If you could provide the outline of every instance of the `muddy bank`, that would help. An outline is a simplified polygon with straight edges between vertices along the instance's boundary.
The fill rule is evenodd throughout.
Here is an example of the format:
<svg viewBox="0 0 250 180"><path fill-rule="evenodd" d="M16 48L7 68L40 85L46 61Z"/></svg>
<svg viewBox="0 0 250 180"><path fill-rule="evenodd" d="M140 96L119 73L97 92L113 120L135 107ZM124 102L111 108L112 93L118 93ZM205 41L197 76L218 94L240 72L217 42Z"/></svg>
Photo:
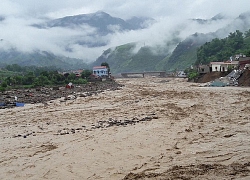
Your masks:
<svg viewBox="0 0 250 180"><path fill-rule="evenodd" d="M204 83L212 81L214 81L214 80L219 78L222 77L226 76L228 74L225 72L209 72L211 73L202 74L199 76L197 80L195 80L195 82L200 83Z"/></svg>
<svg viewBox="0 0 250 180"><path fill-rule="evenodd" d="M245 70L245 71L241 76L239 79L238 84L239 82L239 86L246 86L250 87L250 70Z"/></svg>
<svg viewBox="0 0 250 180"><path fill-rule="evenodd" d="M225 77L227 74L227 72L211 72L209 73L203 74L195 80L195 82L200 83L205 83L213 81L216 79L217 79L221 77ZM250 70L245 70L238 80L238 86L241 86L250 87Z"/></svg>
<svg viewBox="0 0 250 180"><path fill-rule="evenodd" d="M82 85L76 86L75 87L71 89L57 86L58 87L53 87L49 88L45 87L29 89L20 89L3 92L1 92L0 103L5 104L5 106L0 106L0 108L8 108L15 107L15 102L27 103L31 104L40 103L46 103L52 100L53 100L64 97L65 99L66 100L72 98L76 98L80 96L90 96L99 93L103 92L105 90L111 90L111 91L119 89L122 85L114 81L106 81L102 82L93 82Z"/></svg>

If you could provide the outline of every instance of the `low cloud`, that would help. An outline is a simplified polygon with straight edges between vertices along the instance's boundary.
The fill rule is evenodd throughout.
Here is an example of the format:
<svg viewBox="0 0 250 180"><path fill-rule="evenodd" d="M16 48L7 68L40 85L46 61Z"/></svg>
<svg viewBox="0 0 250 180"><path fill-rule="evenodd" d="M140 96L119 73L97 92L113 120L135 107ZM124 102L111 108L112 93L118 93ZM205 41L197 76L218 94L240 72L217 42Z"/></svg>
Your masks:
<svg viewBox="0 0 250 180"><path fill-rule="evenodd" d="M176 38L183 40L188 36L197 32L202 33L206 33L213 32L227 25L234 18L246 10L247 0L242 0L241 4L235 1L229 3L225 0L220 1L210 0L194 0L196 1L186 0L182 1L162 0L158 2L151 0L144 2L129 0L125 2L107 0L96 2L85 0L47 1L35 2L31 0L25 0L21 1L17 0L2 0L0 4L0 16L6 18L0 22L0 48L5 50L13 48L23 52L31 52L34 50L48 51L58 55L62 55L82 59L87 62L93 61L102 54L104 50L120 45L133 42L137 42L138 46L135 50L136 51L143 46L152 46L158 48L157 52L168 53L165 48L167 43L169 46L169 51L173 50L177 44L173 43ZM57 27L42 29L30 25L42 23L51 18L57 18L69 15L92 13L99 10L103 10L113 16L127 19L133 16L144 16L153 18L157 21L146 29L120 32L120 26L111 26L108 28L115 33L102 36L98 35L93 27L87 26L83 26L79 28L67 28ZM189 19L196 18L210 18L219 13L228 14L228 18L211 22L207 24L200 24ZM93 47L97 44L101 44L103 46ZM85 44L80 42L87 42L89 46ZM241 5L244 1L246 5Z"/></svg>

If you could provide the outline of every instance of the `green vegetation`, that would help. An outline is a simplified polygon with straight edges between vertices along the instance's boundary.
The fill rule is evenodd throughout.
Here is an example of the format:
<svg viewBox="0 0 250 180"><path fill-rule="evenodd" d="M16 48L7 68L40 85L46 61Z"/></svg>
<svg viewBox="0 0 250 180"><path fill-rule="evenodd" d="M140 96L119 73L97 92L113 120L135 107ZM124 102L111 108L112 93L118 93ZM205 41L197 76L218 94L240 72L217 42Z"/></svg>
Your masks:
<svg viewBox="0 0 250 180"><path fill-rule="evenodd" d="M165 65L165 69L169 71L173 71L174 69L183 70L187 68L194 64L197 59L197 48L198 48L206 42L211 41L213 36L205 34L197 33L196 33L183 40L185 41L180 42L169 57L166 64Z"/></svg>
<svg viewBox="0 0 250 180"><path fill-rule="evenodd" d="M127 66L127 65L132 57L133 53L132 52L136 45L137 44L132 43L124 45L120 46L119 46L114 49L109 49L103 52L102 56L101 56L94 62L92 66L98 66L103 63L106 62L112 67L109 68L112 68L112 73L118 73L124 71L124 67L125 69Z"/></svg>
<svg viewBox="0 0 250 180"><path fill-rule="evenodd" d="M20 52L14 49L6 51L4 51L0 49L0 67L5 67L6 65L13 64L17 64L21 66L27 66L42 67L46 67L50 66L51 67L55 67L66 70L71 70L79 68L77 67L82 67L86 69L90 68L89 67L86 63L84 63L82 59L71 58L62 56L58 56L48 52L44 51L38 51L30 53L26 53Z"/></svg>
<svg viewBox="0 0 250 180"><path fill-rule="evenodd" d="M90 70L84 70L81 74L81 78L84 79L88 78L92 73L92 71ZM81 84L81 83L80 82L80 84Z"/></svg>
<svg viewBox="0 0 250 180"><path fill-rule="evenodd" d="M181 42L177 37L178 36L173 35L172 39L166 42L164 46L159 47L155 47L145 46L138 47L139 45L135 43L131 43L116 47L115 49L109 49L103 52L102 56L99 57L92 65L95 66L104 62L108 62L112 69L112 73L130 72L153 71L173 71L174 69L183 70L190 66L194 64L197 58L197 48L204 44L206 42L211 40L213 36L209 36L202 34L196 33L185 40ZM174 51L172 53L170 52L174 47Z"/></svg>
<svg viewBox="0 0 250 180"><path fill-rule="evenodd" d="M23 73L17 72L16 72L5 70L0 70L0 77L2 78L11 76L20 75Z"/></svg>
<svg viewBox="0 0 250 180"><path fill-rule="evenodd" d="M84 70L80 77L78 77L73 73L61 74L57 71L52 68L40 68L32 66L30 67L22 67L18 65L14 64L6 66L5 70L1 70L0 73L5 74L4 76L1 76L0 83L1 81L0 90L1 91L3 91L14 88L31 88L36 87L51 86L69 84L67 83L71 82L75 84L83 84L87 83L86 77L87 78L92 72L89 70Z"/></svg>
<svg viewBox="0 0 250 180"><path fill-rule="evenodd" d="M193 65L203 64L207 64L212 61L223 61L227 60L232 56L236 54L244 54L250 57L250 29L244 33L243 33L238 30L229 34L227 38L222 39L216 38L218 34L214 33L203 34L201 33L197 33L190 36L183 41L179 42L181 39L174 38L166 43L164 47L156 47L142 46L138 48L138 44L134 43L131 43L119 46L113 49L109 49L103 52L102 56L101 56L92 64L95 66L105 62L109 63L112 69L112 73L130 72L153 71L166 71L183 70ZM173 52L170 54L169 50L174 48Z"/></svg>
<svg viewBox="0 0 250 180"><path fill-rule="evenodd" d="M236 54L244 54L249 56L250 54L250 30L246 31L245 34L244 34L238 30L234 32L229 34L229 36L223 39L214 38L211 42L206 42L205 44L198 48L197 53L197 59L196 64L207 64L212 61L223 61L227 60L232 56Z"/></svg>
<svg viewBox="0 0 250 180"><path fill-rule="evenodd" d="M197 76L198 78L199 73L197 71L193 70L194 71L190 71L188 74L188 79L191 80L196 78Z"/></svg>
<svg viewBox="0 0 250 180"><path fill-rule="evenodd" d="M156 52L151 48L147 46L143 46L139 48L138 52L135 51L137 47L136 43L130 43L123 45L119 46L114 49L109 49L105 51L104 52L93 64L93 66L96 66L103 63L108 63L112 69L112 73L114 74L124 72L133 72L148 71L163 70L164 67L161 65L157 65L163 60L165 56L163 55L157 55L160 54Z"/></svg>
<svg viewBox="0 0 250 180"><path fill-rule="evenodd" d="M188 80L192 80L198 77L199 75L198 71L196 69L190 68L188 68L183 71L187 74Z"/></svg>
<svg viewBox="0 0 250 180"><path fill-rule="evenodd" d="M4 69L2 70L4 71L0 71L1 72L5 72L10 74L11 75L9 76L18 74L21 75L29 72L33 72L36 74L34 75L39 75L41 72L46 71L55 71L58 69L54 66L39 67L35 66L21 66L17 64L12 64L10 65L6 65Z"/></svg>
<svg viewBox="0 0 250 180"><path fill-rule="evenodd" d="M250 57L250 29L244 33L243 33L238 30L229 34L225 39L218 39L216 33L203 34L197 33L180 42L180 40L173 33L173 37L165 43L164 47L162 46L151 47L134 43L125 44L117 47L108 49L93 63L89 65L80 65L82 62L78 60L67 61L67 59L60 58L47 52L33 53L31 59L31 53L24 58L24 54L19 53L15 51L8 53L0 53L0 59L11 57L12 61L7 62L13 62L17 59L23 58L23 61L17 61L23 65L28 63L37 64L33 66L21 67L17 64L7 65L4 70L0 71L0 78L14 77L19 76L26 76L29 72L33 72L37 82L32 85L45 85L65 82L70 81L66 79L82 82L78 79L73 79L73 74L65 79L57 81L53 80L54 76L46 76L38 78L42 71L46 71L50 72L56 70L55 66L64 69L68 66L68 69L77 69L78 67L82 67L88 69L88 67L104 65L109 65L108 68L111 69L113 74L124 72L160 71L166 71L183 70L192 65L207 64L212 61L223 61L227 60L232 56L236 54L244 54ZM86 79L92 72L85 71L81 76L82 79ZM45 65L49 65L52 67L37 68L37 66L41 67ZM0 60L0 67L3 65ZM29 79L29 84L32 79ZM172 53L169 52L174 49Z"/></svg>

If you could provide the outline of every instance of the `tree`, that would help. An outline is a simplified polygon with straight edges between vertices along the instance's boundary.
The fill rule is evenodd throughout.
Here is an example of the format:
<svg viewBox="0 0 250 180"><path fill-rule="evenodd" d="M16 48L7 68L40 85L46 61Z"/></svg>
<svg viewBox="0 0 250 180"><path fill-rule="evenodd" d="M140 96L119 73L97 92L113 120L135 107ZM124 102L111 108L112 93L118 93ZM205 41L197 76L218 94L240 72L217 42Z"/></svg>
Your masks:
<svg viewBox="0 0 250 180"><path fill-rule="evenodd" d="M10 87L13 83L14 82L13 77L10 77L10 76L6 78L5 81L7 84L8 85L10 85Z"/></svg>
<svg viewBox="0 0 250 180"><path fill-rule="evenodd" d="M0 91L3 92L6 90L7 86L8 86L6 82L2 82L1 86L0 87Z"/></svg>
<svg viewBox="0 0 250 180"><path fill-rule="evenodd" d="M245 38L250 37L250 29L244 33Z"/></svg>
<svg viewBox="0 0 250 180"><path fill-rule="evenodd" d="M40 76L44 76L49 77L49 75L48 71L42 71L40 74Z"/></svg>
<svg viewBox="0 0 250 180"><path fill-rule="evenodd" d="M80 78L75 80L72 82L75 84L86 84L87 82L87 80L85 79Z"/></svg>
<svg viewBox="0 0 250 180"><path fill-rule="evenodd" d="M67 78L69 80L75 80L76 78L76 74L72 73L70 73Z"/></svg>
<svg viewBox="0 0 250 180"><path fill-rule="evenodd" d="M66 78L64 75L57 73L55 74L54 74L50 77L52 78L51 81L55 84L63 84Z"/></svg>
<svg viewBox="0 0 250 180"><path fill-rule="evenodd" d="M6 82L3 82L1 85L1 87L6 88L8 86Z"/></svg>
<svg viewBox="0 0 250 180"><path fill-rule="evenodd" d="M36 77L33 83L34 87L41 86L49 85L50 83L50 82L47 76L41 75L37 77Z"/></svg>
<svg viewBox="0 0 250 180"><path fill-rule="evenodd" d="M81 78L85 79L85 78L89 77L92 73L92 71L90 70L84 70L81 74Z"/></svg>
<svg viewBox="0 0 250 180"><path fill-rule="evenodd" d="M12 78L16 80L15 81L17 85L21 85L23 82L23 77L19 75L15 76Z"/></svg>
<svg viewBox="0 0 250 180"><path fill-rule="evenodd" d="M13 65L8 65L5 67L8 71L21 72L23 70L22 67L16 64L11 64Z"/></svg>
<svg viewBox="0 0 250 180"><path fill-rule="evenodd" d="M103 62L102 64L101 62L101 66L106 66L107 70L108 70L108 74L110 74L110 67L108 63L107 62Z"/></svg>
<svg viewBox="0 0 250 180"><path fill-rule="evenodd" d="M234 51L239 49L243 47L244 43L244 40L243 33L238 30L235 31L237 32L232 33L231 32L227 38L226 45L229 48L233 49Z"/></svg>
<svg viewBox="0 0 250 180"><path fill-rule="evenodd" d="M221 39L216 38L211 41L206 43L199 48L198 47L197 54L197 60L196 64L206 64L212 61L224 61L228 59L229 59L229 57L238 53L247 52L248 48L247 43L245 43L243 33L238 30L234 32L229 34L227 38Z"/></svg>
<svg viewBox="0 0 250 180"><path fill-rule="evenodd" d="M25 85L29 85L33 84L33 83L35 79L35 77L34 72L29 72L24 76L23 83Z"/></svg>

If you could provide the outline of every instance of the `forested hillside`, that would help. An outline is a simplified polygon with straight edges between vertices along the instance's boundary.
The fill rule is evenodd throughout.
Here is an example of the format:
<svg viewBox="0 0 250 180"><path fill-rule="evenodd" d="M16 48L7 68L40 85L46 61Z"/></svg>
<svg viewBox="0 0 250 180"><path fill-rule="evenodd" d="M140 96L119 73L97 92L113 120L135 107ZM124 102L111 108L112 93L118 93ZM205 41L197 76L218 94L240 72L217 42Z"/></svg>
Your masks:
<svg viewBox="0 0 250 180"><path fill-rule="evenodd" d="M82 69L86 68L87 69L90 67L80 59L66 57L64 56L58 56L48 52L44 51L38 51L30 53L25 53L17 51L13 49L8 51L4 51L0 50L0 67L5 67L6 65L17 64L21 66L30 66L45 67L49 67L53 66L57 68L58 69L68 70L81 68Z"/></svg>
<svg viewBox="0 0 250 180"><path fill-rule="evenodd" d="M229 34L227 38L221 39L215 38L210 42L206 42L205 44L198 48L197 53L197 59L196 64L207 64L212 61L223 61L227 60L232 56L236 54L244 54L248 56L250 56L250 29L244 33L238 30Z"/></svg>
<svg viewBox="0 0 250 180"><path fill-rule="evenodd" d="M159 53L155 53L151 48L147 46L141 47L137 53L134 52L134 51L136 47L136 43L129 43L131 44L127 44L119 46L114 49L109 49L105 51L104 52L92 65L95 66L99 65L103 62L106 62L111 65L111 69L112 73L129 72L148 71L152 71L158 69L164 70L162 69L165 68L161 65L159 65L164 58L166 56L162 55L159 55Z"/></svg>
<svg viewBox="0 0 250 180"><path fill-rule="evenodd" d="M195 34L190 36L186 39L183 41L179 43L170 56L165 59L167 59L165 64L164 67L167 70L172 71L176 69L181 70L185 69L190 66L193 65L197 58L197 48L204 44L205 43L212 40L215 36L212 34L203 34L197 33Z"/></svg>
<svg viewBox="0 0 250 180"><path fill-rule="evenodd" d="M140 50L135 51L133 46L124 45L115 47L104 52L97 60L94 64L100 64L103 62L108 62L113 73L140 71L144 70L157 71L164 70L166 71L183 70L193 65L209 63L211 61L220 61L227 60L233 55L242 53L243 54L249 55L249 44L250 13L242 13L230 23L219 29L213 32L205 33L199 33L199 29L197 29L197 33L190 35L184 39L178 38L178 29L165 41L165 47L161 47L165 53L157 54L155 50L159 48L151 46L136 48ZM192 21L197 21L202 24L211 23L211 20L201 20L197 19ZM221 16L217 16L214 20L224 18Z"/></svg>

